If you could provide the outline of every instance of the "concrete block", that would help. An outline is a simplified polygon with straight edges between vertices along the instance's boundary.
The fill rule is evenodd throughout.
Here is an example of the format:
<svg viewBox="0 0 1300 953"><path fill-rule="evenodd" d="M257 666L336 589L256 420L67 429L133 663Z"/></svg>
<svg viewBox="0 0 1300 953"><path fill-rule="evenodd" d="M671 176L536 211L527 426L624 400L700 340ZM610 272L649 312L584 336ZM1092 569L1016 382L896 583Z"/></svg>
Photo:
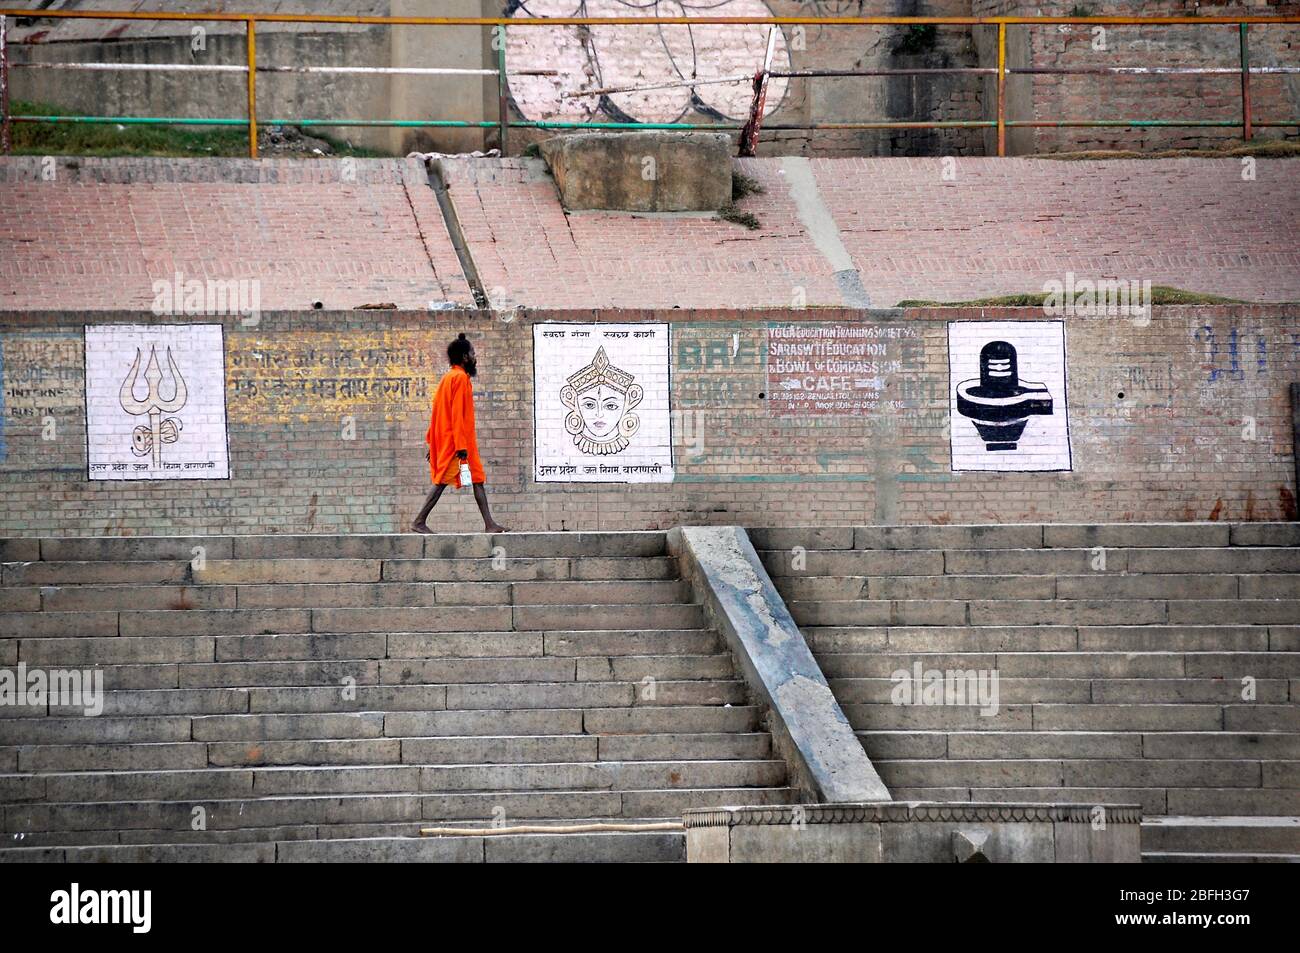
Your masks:
<svg viewBox="0 0 1300 953"><path fill-rule="evenodd" d="M722 133L646 131L611 133L574 133L542 141L540 147L567 210L601 209L644 212L715 211L731 201L732 165L730 138ZM646 176L647 167L654 173Z"/></svg>

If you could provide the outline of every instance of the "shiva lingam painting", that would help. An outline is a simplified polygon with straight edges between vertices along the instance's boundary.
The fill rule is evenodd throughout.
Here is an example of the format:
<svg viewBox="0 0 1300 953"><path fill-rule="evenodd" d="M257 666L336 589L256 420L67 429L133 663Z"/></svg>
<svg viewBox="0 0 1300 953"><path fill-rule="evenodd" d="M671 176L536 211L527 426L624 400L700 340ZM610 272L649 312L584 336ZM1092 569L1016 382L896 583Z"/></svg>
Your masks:
<svg viewBox="0 0 1300 953"><path fill-rule="evenodd" d="M85 327L86 392L88 476L93 480L167 479L226 479L229 475L226 423L223 340L221 325L102 325Z"/></svg>
<svg viewBox="0 0 1300 953"><path fill-rule="evenodd" d="M669 329L667 324L588 324L548 323L534 325L535 478L540 481L613 482L663 482L673 479L668 364Z"/></svg>
<svg viewBox="0 0 1300 953"><path fill-rule="evenodd" d="M949 324L953 470L1040 471L1072 469L1065 401L1065 369L1064 328L1060 321L1040 322L953 322Z"/></svg>

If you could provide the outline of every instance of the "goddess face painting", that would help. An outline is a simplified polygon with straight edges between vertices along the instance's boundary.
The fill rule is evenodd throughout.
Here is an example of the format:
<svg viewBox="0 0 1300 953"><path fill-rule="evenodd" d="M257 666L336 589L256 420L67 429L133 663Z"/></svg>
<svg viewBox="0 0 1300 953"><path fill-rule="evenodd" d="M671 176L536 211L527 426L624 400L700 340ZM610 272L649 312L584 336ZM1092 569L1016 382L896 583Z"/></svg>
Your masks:
<svg viewBox="0 0 1300 953"><path fill-rule="evenodd" d="M611 364L604 349L600 347L591 363L569 376L560 396L563 403L570 411L565 420L565 430L573 436L575 446L587 454L606 455L620 452L629 445L629 439L640 427L640 418L631 412L643 399L643 388L635 383L633 375Z"/></svg>
<svg viewBox="0 0 1300 953"><path fill-rule="evenodd" d="M600 384L591 390L578 395L578 409L584 424L584 430L598 438L606 437L622 418L625 401L625 395L604 384Z"/></svg>

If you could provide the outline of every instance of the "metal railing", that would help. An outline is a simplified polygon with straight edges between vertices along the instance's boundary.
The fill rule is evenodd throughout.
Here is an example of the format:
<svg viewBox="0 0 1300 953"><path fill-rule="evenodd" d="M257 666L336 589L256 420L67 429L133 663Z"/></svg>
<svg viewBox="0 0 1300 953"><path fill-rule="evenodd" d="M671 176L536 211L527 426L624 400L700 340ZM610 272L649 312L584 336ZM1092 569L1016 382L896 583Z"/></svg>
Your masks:
<svg viewBox="0 0 1300 953"><path fill-rule="evenodd" d="M0 151L10 152L12 123L100 123L147 125L246 126L250 158L258 158L257 74L290 73L397 75L496 75L498 90L497 121L279 118L261 121L266 124L310 127L496 128L505 155L509 129L653 129L742 131L742 142L756 140L760 125L769 131L980 128L995 129L998 156L1005 156L1007 129L1042 127L1189 127L1241 128L1243 139L1250 140L1256 127L1300 127L1300 119L1260 120L1252 115L1251 77L1260 74L1300 74L1300 66L1253 67L1250 63L1248 30L1251 25L1297 25L1300 16L1195 16L815 17L644 16L511 18L503 17L397 17L291 14L29 10L0 8ZM752 76L687 81L684 85L752 81L756 93L748 123L543 121L510 118L504 35L498 44L496 69L387 67L269 66L257 64L257 23L448 27L471 26L501 29L576 26L722 25L783 27L924 26L987 26L996 27L997 67L960 67L842 70L771 70L769 57ZM223 118L11 115L9 72L14 69L129 70L246 73L247 109L245 117ZM884 121L762 124L761 103L768 78L832 78L878 76L924 76L968 74L996 77L996 120ZM1143 119L1008 120L1006 85L1009 75L1240 75L1241 120ZM11 44L6 42L7 17L244 23L246 39L245 64L129 64L123 63L11 62ZM1239 31L1239 63L1232 67L1010 67L1007 63L1007 27L1050 25L1119 26L1232 26ZM556 70L525 70L513 75L559 75Z"/></svg>

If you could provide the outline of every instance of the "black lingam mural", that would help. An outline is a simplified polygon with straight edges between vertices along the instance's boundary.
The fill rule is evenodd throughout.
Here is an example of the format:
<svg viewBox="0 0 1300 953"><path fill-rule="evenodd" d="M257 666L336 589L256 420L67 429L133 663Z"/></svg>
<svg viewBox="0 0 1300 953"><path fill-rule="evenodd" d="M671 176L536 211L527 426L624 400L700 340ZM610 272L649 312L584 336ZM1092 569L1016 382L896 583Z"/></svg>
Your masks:
<svg viewBox="0 0 1300 953"><path fill-rule="evenodd" d="M959 413L971 420L984 443L987 451L1015 450L1030 416L1053 414L1053 400L1045 384L1019 380L1017 350L1007 341L995 340L984 345L980 353L980 378L960 382L957 386L957 408Z"/></svg>

